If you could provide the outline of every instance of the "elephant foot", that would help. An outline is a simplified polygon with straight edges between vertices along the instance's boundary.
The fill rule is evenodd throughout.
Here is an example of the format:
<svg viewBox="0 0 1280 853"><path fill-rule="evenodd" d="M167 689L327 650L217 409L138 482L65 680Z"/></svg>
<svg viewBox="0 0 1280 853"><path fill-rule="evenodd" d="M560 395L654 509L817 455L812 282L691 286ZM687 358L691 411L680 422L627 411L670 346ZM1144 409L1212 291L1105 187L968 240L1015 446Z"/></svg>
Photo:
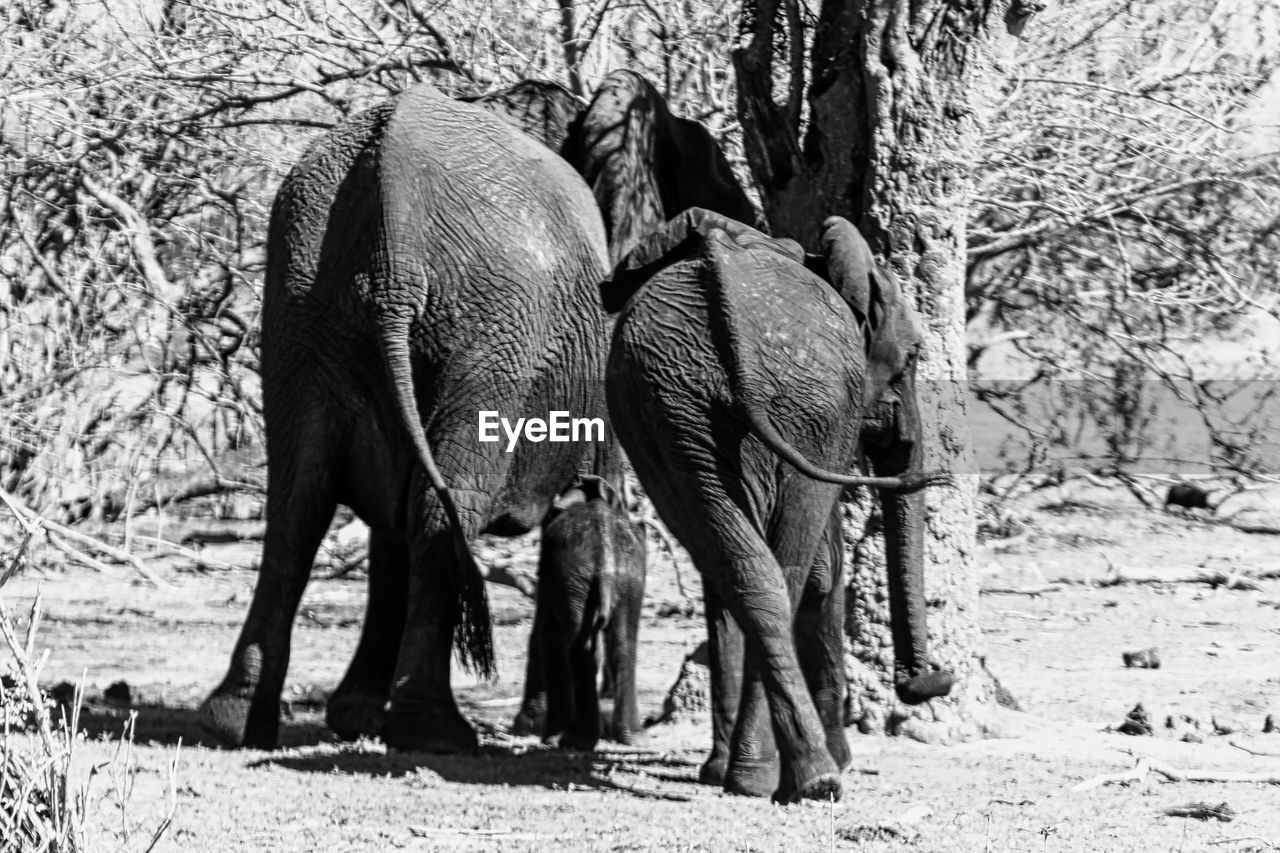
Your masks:
<svg viewBox="0 0 1280 853"><path fill-rule="evenodd" d="M911 705L921 704L931 699L948 695L956 679L953 673L940 671L936 671L913 677L897 684L896 689L897 696L904 704Z"/></svg>
<svg viewBox="0 0 1280 853"><path fill-rule="evenodd" d="M699 772L699 783L707 785L723 786L727 775L728 763L727 758L713 752L702 765Z"/></svg>
<svg viewBox="0 0 1280 853"><path fill-rule="evenodd" d="M393 703L381 726L380 737L389 749L408 752L425 752L441 754L472 754L478 751L478 740L475 730L458 711L410 714L397 711Z"/></svg>
<svg viewBox="0 0 1280 853"><path fill-rule="evenodd" d="M778 789L773 795L773 802L781 804L792 803L807 799L823 801L837 801L841 798L842 788L840 774L833 772L824 772L808 778L800 784L790 790Z"/></svg>
<svg viewBox="0 0 1280 853"><path fill-rule="evenodd" d="M736 760L729 764L724 781L724 791L733 795L756 797L767 797L777 789L779 784L779 768L777 762L773 760L757 761Z"/></svg>
<svg viewBox="0 0 1280 853"><path fill-rule="evenodd" d="M326 722L329 728L344 741L351 741L363 736L374 736L380 733L386 718L386 697L357 693L344 693L331 696L326 709Z"/></svg>
<svg viewBox="0 0 1280 853"><path fill-rule="evenodd" d="M546 728L546 712L545 701L530 701L526 700L513 720L509 733L514 736L542 736Z"/></svg>
<svg viewBox="0 0 1280 853"><path fill-rule="evenodd" d="M622 728L612 727L607 736L613 741L619 744L630 746L636 745L644 742L648 739L646 734L643 730L636 728Z"/></svg>
<svg viewBox="0 0 1280 853"><path fill-rule="evenodd" d="M600 737L589 733L567 731L544 738L544 743L558 749L579 752L589 752L593 751Z"/></svg>
<svg viewBox="0 0 1280 853"><path fill-rule="evenodd" d="M226 692L216 691L199 707L198 720L200 727L229 746L255 748L267 750L275 749L278 743L279 718L273 713L267 720L256 720L252 714L253 702L251 695L243 695L238 692Z"/></svg>

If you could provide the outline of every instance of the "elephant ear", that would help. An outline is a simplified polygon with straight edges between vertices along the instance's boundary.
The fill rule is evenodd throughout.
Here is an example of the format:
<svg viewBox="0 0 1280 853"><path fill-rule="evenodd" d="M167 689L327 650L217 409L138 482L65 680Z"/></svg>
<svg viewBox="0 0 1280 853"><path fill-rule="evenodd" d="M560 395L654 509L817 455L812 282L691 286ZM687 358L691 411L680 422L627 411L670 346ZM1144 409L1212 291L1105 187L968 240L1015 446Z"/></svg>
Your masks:
<svg viewBox="0 0 1280 853"><path fill-rule="evenodd" d="M878 353L877 359L896 370L905 357L922 339L919 319L915 310L904 297L892 272L878 267L868 244L857 229L844 218L832 216L825 221L822 238L823 250L822 262L815 263L806 259L806 266L814 270L825 261L826 277L850 306L867 324L870 334L866 342L868 348Z"/></svg>
<svg viewBox="0 0 1280 853"><path fill-rule="evenodd" d="M874 258L869 246L858 230L846 219L834 216L825 220L822 237L823 258L827 272L823 277L831 283L855 312L871 324L873 300L884 299L885 295L879 285L878 274ZM819 263L811 261L806 265L815 271Z"/></svg>
<svg viewBox="0 0 1280 853"><path fill-rule="evenodd" d="M695 255L707 241L713 232L721 232L724 239L743 248L763 247L800 263L804 257L803 249L793 240L769 237L749 226L702 208L691 208L674 217L639 241L615 267L612 275L601 284L602 302L606 311L612 313L622 310L644 283L665 266Z"/></svg>
<svg viewBox="0 0 1280 853"><path fill-rule="evenodd" d="M591 102L574 127L564 153L591 186L603 217L609 242L610 262L616 265L646 234L688 208L701 207L738 221L753 223L765 228L763 217L750 201L712 134L698 122L673 116L664 99L649 81L634 72L618 69L605 77Z"/></svg>
<svg viewBox="0 0 1280 853"><path fill-rule="evenodd" d="M555 83L538 80L524 80L509 87L480 96L463 97L458 100L474 103L491 111L500 118L541 142L555 152L561 153L573 125L586 105L579 98L567 89Z"/></svg>
<svg viewBox="0 0 1280 853"><path fill-rule="evenodd" d="M671 116L670 133L660 135L658 147L658 184L668 217L689 208L700 207L715 211L731 219L748 224L766 234L770 231L762 213L750 200L734 173L725 154L709 130L697 121Z"/></svg>
<svg viewBox="0 0 1280 853"><path fill-rule="evenodd" d="M565 153L592 189L603 218L609 245L610 264L615 264L646 234L666 219L656 173L658 126L670 122L670 116L665 103L651 84L634 72L619 70L606 75L589 105L573 128Z"/></svg>

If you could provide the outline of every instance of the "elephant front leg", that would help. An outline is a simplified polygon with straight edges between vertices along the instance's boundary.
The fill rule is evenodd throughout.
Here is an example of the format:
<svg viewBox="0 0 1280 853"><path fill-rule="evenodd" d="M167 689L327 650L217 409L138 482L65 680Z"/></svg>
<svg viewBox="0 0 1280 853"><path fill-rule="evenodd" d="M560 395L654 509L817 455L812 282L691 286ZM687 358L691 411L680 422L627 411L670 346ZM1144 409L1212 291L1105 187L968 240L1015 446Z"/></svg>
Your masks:
<svg viewBox="0 0 1280 853"><path fill-rule="evenodd" d="M745 557L729 556L727 576L718 577L720 592L743 631L749 658L755 661L768 699L772 727L781 757L780 783L773 796L777 802L790 802L805 798L819 799L838 798L841 790L840 772L827 749L825 730L804 679L795 648L792 597L788 592L781 568L762 540L757 553ZM734 754L748 750L736 741L741 725L735 731ZM747 709L739 709L741 718Z"/></svg>
<svg viewBox="0 0 1280 853"><path fill-rule="evenodd" d="M613 688L613 714L610 735L619 743L632 744L641 731L636 686L636 671L639 625L643 599L643 581L638 589L629 589L621 593L606 631L606 673L612 673L611 681Z"/></svg>
<svg viewBox="0 0 1280 853"><path fill-rule="evenodd" d="M401 639L406 619L409 553L403 537L394 531L373 528L370 535L369 562L369 591L366 612L360 640L354 656L342 681L329 699L326 712L326 722L332 730L345 740L352 740L363 735L374 736L381 730L390 693Z"/></svg>

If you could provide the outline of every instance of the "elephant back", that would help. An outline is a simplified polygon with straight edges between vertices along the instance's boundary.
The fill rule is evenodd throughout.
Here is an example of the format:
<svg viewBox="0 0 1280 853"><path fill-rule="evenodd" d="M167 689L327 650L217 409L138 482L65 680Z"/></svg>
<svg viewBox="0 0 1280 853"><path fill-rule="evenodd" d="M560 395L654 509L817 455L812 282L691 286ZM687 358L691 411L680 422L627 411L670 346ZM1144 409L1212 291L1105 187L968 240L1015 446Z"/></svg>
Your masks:
<svg viewBox="0 0 1280 853"><path fill-rule="evenodd" d="M606 256L604 227L589 188L569 164L534 139L482 107L448 98L430 84L420 84L401 94L387 124L380 157L380 186L385 224L414 226L417 221L435 225L442 230L440 242L457 241L461 230L471 238L460 241L481 246L504 260L543 255L568 241L591 244L602 268ZM520 243L522 238L533 239L544 237L543 243Z"/></svg>

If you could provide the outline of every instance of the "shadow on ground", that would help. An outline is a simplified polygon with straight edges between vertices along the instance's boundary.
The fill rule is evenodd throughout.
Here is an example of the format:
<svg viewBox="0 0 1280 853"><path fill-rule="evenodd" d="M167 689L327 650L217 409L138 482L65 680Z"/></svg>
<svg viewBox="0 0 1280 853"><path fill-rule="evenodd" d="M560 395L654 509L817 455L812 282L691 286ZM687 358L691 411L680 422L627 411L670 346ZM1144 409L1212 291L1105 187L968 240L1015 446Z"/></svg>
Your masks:
<svg viewBox="0 0 1280 853"><path fill-rule="evenodd" d="M558 790L610 790L651 797L652 793L610 779L615 770L653 767L680 768L677 772L667 774L646 769L645 775L657 780L665 775L670 782L696 782L698 761L666 755L611 752L583 753L517 744L485 744L474 754L443 755L415 752L385 752L353 746L335 752L327 748L265 758L249 766L278 766L299 772L401 777L427 771L450 783L539 787Z"/></svg>
<svg viewBox="0 0 1280 853"><path fill-rule="evenodd" d="M228 745L204 729L196 708L158 704L138 704L127 706L87 703L81 709L78 728L90 738L120 738L125 731L131 712L136 712L133 737L134 742L172 746L181 741L183 746L198 746L211 749L232 749ZM337 741L337 737L325 726L321 714L308 713L281 720L280 748L299 748Z"/></svg>

